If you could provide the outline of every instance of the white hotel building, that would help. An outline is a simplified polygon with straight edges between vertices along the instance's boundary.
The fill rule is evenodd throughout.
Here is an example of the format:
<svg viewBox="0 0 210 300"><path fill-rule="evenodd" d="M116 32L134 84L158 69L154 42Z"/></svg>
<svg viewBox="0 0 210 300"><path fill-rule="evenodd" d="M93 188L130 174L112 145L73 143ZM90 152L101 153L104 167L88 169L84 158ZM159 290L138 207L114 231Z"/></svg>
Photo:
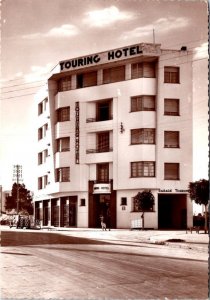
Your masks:
<svg viewBox="0 0 210 300"><path fill-rule="evenodd" d="M192 225L192 204L187 191L189 182L192 181L192 55L185 46L178 50L163 50L160 44L151 44L141 43L133 45L59 62L52 72L47 82L47 86L36 95L38 110L38 146L37 150L38 162L38 189L35 195L35 218L40 219L43 226L76 227L86 227L95 228L100 227L100 215L106 216L109 207L112 228L131 228L132 220L141 219L141 214L135 205L134 196L144 190L151 190L155 198L154 208L145 213L145 228L164 229L182 229Z"/></svg>

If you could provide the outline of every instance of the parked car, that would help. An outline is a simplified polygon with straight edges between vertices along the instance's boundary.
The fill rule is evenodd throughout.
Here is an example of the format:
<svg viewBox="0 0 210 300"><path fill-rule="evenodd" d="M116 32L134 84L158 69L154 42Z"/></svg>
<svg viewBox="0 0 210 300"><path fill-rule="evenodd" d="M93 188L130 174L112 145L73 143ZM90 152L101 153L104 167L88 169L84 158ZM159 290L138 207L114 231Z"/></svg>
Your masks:
<svg viewBox="0 0 210 300"><path fill-rule="evenodd" d="M30 222L31 224L30 217L29 215L16 214L9 216L9 226L10 228L14 227L23 229L24 228L25 228L29 229L30 227Z"/></svg>

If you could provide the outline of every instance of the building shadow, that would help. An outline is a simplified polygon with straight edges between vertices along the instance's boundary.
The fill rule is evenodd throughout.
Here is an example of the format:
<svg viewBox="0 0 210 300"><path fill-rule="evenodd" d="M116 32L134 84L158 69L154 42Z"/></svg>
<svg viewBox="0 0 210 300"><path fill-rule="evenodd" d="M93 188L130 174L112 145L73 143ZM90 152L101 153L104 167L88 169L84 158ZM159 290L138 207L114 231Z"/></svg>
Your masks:
<svg viewBox="0 0 210 300"><path fill-rule="evenodd" d="M107 244L106 242L88 239L89 238L82 238L78 237L66 236L56 233L52 232L49 233L45 232L35 232L13 231L2 231L1 234L1 245L2 247L17 246L40 245L53 244L85 244L102 245Z"/></svg>

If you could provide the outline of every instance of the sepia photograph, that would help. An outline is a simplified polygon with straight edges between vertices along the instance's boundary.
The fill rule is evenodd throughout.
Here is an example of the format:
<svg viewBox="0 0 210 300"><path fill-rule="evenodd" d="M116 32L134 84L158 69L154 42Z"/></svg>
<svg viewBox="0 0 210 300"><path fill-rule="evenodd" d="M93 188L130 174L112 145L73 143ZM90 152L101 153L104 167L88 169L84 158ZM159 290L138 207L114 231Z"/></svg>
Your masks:
<svg viewBox="0 0 210 300"><path fill-rule="evenodd" d="M1 33L0 38L1 65L0 88L0 223L1 241L0 278L1 282L0 295L1 300L60 300L85 300L208 299L209 295L209 150L208 63L209 55L208 48L209 4L206 0L0 0Z"/></svg>

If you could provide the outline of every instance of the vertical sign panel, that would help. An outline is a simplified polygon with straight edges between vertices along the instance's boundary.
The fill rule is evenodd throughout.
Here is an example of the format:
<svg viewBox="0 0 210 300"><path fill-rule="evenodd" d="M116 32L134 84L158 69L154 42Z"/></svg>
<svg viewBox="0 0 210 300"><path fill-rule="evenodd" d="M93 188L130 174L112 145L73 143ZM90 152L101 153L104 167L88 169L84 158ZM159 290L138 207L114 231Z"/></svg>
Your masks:
<svg viewBox="0 0 210 300"><path fill-rule="evenodd" d="M79 132L80 134L79 129L79 102L76 102L75 105L75 117L76 115L75 120L75 163L78 164L79 164Z"/></svg>

